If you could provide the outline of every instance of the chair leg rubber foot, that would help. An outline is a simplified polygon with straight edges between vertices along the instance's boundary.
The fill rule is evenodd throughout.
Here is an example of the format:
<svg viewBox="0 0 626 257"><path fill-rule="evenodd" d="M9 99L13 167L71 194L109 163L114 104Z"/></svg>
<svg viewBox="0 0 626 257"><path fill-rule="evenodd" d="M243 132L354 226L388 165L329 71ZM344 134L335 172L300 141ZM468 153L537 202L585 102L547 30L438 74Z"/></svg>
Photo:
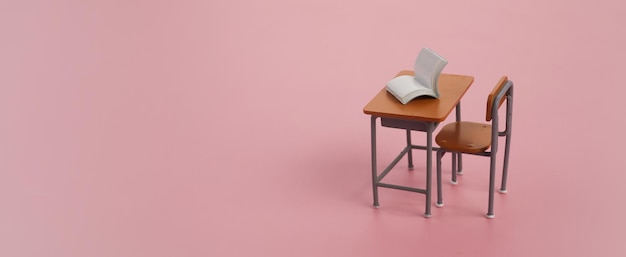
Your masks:
<svg viewBox="0 0 626 257"><path fill-rule="evenodd" d="M378 209L380 206L381 205L373 205L373 208Z"/></svg>
<svg viewBox="0 0 626 257"><path fill-rule="evenodd" d="M423 216L426 218L431 218L432 215L430 214L424 214Z"/></svg>
<svg viewBox="0 0 626 257"><path fill-rule="evenodd" d="M486 218L490 219L494 219L495 218L495 214L486 214Z"/></svg>
<svg viewBox="0 0 626 257"><path fill-rule="evenodd" d="M505 188L504 190L500 189L499 192L503 194L506 194L508 192Z"/></svg>
<svg viewBox="0 0 626 257"><path fill-rule="evenodd" d="M409 166L408 169L409 170L414 170L414 167L413 166Z"/></svg>
<svg viewBox="0 0 626 257"><path fill-rule="evenodd" d="M460 171L457 171L458 176L459 175L463 175L463 171L462 170L458 170Z"/></svg>
<svg viewBox="0 0 626 257"><path fill-rule="evenodd" d="M444 206L444 204L442 203L435 203L436 207L439 207L440 208Z"/></svg>
<svg viewBox="0 0 626 257"><path fill-rule="evenodd" d="M453 179L450 183L454 185L457 185L458 183L458 181L453 181Z"/></svg>

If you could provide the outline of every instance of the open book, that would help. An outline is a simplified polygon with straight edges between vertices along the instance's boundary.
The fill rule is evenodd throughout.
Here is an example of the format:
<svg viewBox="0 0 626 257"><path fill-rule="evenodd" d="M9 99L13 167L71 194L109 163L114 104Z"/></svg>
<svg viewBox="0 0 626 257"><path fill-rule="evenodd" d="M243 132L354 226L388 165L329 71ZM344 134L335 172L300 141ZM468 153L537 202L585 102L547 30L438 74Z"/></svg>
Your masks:
<svg viewBox="0 0 626 257"><path fill-rule="evenodd" d="M417 97L422 96L428 96L438 98L439 94L437 85L439 76L444 67L448 64L447 60L440 56L429 48L423 48L417 56L414 67L415 76L406 75L402 75L394 78L387 83L387 91L397 98L402 104L406 104Z"/></svg>

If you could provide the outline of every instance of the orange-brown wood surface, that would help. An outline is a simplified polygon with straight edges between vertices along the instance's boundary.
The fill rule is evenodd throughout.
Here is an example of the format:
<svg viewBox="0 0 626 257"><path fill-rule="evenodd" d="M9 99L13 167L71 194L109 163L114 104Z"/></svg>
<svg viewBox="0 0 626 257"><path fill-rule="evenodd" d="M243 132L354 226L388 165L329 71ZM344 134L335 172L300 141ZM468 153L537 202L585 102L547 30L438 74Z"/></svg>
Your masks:
<svg viewBox="0 0 626 257"><path fill-rule="evenodd" d="M489 124L470 122L456 122L445 125L437 135L435 139L436 143L443 148L449 150L467 153L478 153L487 150L491 144L491 138L492 126Z"/></svg>
<svg viewBox="0 0 626 257"><path fill-rule="evenodd" d="M436 122L440 122L444 121L474 81L474 76L447 74L441 74L439 78L438 85L440 95L439 99L422 97L415 99L405 105L400 102L383 87L378 93L363 109L365 114L382 117L395 118L407 120L415 120ZM406 75L414 75L413 71L402 71L395 76Z"/></svg>

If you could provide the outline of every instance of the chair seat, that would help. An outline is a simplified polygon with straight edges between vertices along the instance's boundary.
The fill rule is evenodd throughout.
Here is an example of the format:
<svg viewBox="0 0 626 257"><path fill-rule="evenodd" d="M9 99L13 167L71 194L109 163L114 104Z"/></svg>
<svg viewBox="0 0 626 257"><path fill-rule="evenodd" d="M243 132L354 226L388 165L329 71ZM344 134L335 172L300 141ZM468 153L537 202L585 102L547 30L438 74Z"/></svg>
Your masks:
<svg viewBox="0 0 626 257"><path fill-rule="evenodd" d="M490 124L470 122L454 122L443 127L437 135L435 139L436 143L441 147L448 150L466 153L478 153L486 151L491 145L492 128Z"/></svg>

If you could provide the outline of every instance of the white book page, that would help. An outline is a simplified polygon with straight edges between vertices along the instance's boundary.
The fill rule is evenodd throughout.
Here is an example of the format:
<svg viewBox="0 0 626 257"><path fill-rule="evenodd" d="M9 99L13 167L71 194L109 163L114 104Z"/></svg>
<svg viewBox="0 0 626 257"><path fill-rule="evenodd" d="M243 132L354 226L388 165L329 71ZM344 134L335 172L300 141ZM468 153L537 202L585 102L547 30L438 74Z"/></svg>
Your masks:
<svg viewBox="0 0 626 257"><path fill-rule="evenodd" d="M404 75L403 76L399 76L391 80L387 84L388 90L398 97L403 98L415 91L421 89L428 89L412 76Z"/></svg>
<svg viewBox="0 0 626 257"><path fill-rule="evenodd" d="M437 80L441 72L446 65L448 61L431 50L427 48L423 48L418 55L414 66L415 78L422 83L426 87L433 90L438 95Z"/></svg>

